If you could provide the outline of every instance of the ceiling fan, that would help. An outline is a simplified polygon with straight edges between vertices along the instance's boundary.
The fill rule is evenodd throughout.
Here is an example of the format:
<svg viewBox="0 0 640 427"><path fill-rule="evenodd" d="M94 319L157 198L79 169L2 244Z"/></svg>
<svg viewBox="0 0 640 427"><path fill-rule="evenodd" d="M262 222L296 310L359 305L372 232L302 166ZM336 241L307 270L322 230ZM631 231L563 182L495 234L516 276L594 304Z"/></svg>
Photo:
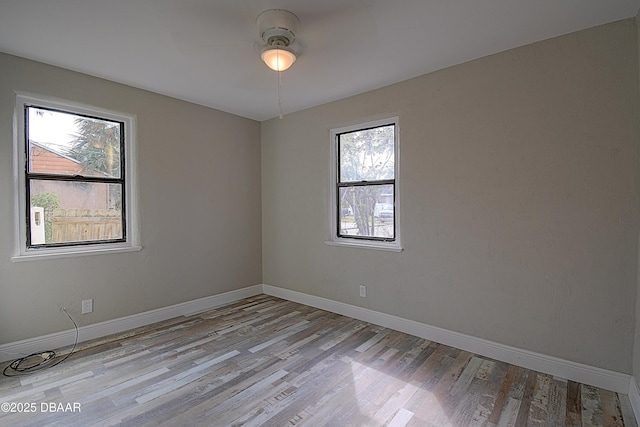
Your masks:
<svg viewBox="0 0 640 427"><path fill-rule="evenodd" d="M285 71L294 63L301 52L300 45L295 43L300 22L297 16L291 12L281 9L270 9L259 14L256 21L260 38L265 44L261 50L261 58L270 69L277 71Z"/></svg>

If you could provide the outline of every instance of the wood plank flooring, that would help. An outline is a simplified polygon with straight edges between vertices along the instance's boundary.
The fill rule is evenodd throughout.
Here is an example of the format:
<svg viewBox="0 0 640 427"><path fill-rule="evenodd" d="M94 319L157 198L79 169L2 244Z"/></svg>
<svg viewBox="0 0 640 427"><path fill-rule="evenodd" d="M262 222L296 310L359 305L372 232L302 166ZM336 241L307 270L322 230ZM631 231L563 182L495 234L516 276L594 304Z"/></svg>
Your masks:
<svg viewBox="0 0 640 427"><path fill-rule="evenodd" d="M636 426L627 396L521 368L361 321L262 294L189 317L182 317L83 344L63 363L29 376L0 378L0 402L15 402L15 413L0 411L0 426L242 426L617 426ZM26 404L35 411L25 414Z"/></svg>

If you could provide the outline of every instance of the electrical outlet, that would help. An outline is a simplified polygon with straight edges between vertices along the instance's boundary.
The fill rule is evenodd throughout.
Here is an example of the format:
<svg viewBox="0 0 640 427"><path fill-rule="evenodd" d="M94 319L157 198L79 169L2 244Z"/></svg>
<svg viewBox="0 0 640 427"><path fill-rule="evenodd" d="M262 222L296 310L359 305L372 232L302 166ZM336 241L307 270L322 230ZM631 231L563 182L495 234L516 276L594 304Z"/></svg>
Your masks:
<svg viewBox="0 0 640 427"><path fill-rule="evenodd" d="M366 285L361 284L359 288L359 296L363 298L366 298Z"/></svg>
<svg viewBox="0 0 640 427"><path fill-rule="evenodd" d="M94 312L93 311L93 299L89 299L87 300L83 300L82 303L82 314L86 314Z"/></svg>

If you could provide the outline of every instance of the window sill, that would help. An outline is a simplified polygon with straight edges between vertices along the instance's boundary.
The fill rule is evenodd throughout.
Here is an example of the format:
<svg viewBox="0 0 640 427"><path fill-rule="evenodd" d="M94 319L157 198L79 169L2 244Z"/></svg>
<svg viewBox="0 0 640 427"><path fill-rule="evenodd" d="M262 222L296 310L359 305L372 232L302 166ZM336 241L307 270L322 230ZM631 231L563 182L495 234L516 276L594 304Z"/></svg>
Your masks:
<svg viewBox="0 0 640 427"><path fill-rule="evenodd" d="M137 252L142 250L142 246L121 246L105 248L96 247L77 249L79 248L72 248L64 250L59 249L54 251L50 250L35 251L25 254L16 255L11 258L12 262L19 262L45 260L51 259L75 257L113 253Z"/></svg>
<svg viewBox="0 0 640 427"><path fill-rule="evenodd" d="M325 244L329 246L334 246L355 248L377 250L395 252L401 252L404 250L401 246L394 244L387 244L374 242L358 243L360 242L340 241L335 240L333 241L326 241Z"/></svg>

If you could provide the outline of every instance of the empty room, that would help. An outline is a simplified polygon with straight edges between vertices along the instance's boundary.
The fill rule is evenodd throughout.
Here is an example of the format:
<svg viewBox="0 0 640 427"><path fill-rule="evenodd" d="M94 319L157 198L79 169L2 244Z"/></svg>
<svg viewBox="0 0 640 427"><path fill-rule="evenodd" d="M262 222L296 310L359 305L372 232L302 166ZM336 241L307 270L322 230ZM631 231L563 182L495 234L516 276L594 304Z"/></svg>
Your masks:
<svg viewBox="0 0 640 427"><path fill-rule="evenodd" d="M424 0L140 0L136 1L0 0L0 370L0 426L549 426L637 426L640 416L640 0Z"/></svg>

